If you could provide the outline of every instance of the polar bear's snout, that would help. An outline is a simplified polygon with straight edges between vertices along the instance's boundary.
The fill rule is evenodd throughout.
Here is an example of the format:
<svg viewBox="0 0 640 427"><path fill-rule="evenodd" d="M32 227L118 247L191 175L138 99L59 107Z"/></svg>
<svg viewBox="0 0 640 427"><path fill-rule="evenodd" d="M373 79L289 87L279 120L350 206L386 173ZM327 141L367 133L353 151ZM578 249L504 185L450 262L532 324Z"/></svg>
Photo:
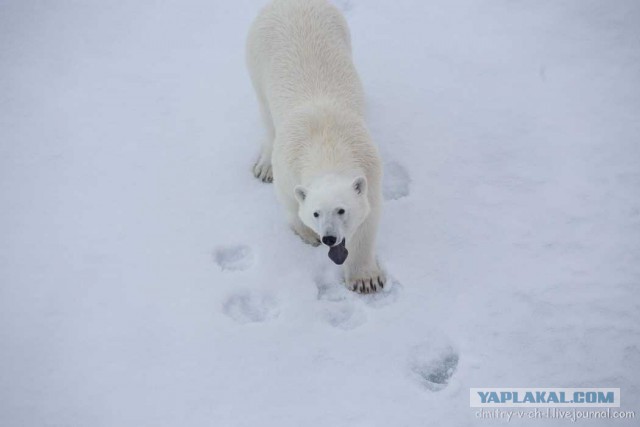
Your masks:
<svg viewBox="0 0 640 427"><path fill-rule="evenodd" d="M328 246L333 246L336 244L337 238L334 236L328 235L324 235L326 236L322 237L322 243Z"/></svg>
<svg viewBox="0 0 640 427"><path fill-rule="evenodd" d="M324 214L325 218L321 218L320 225L320 231L321 239L322 243L330 247L334 246L340 242L343 237L342 226L341 222L339 218L335 218L330 214L325 216Z"/></svg>
<svg viewBox="0 0 640 427"><path fill-rule="evenodd" d="M329 212L319 212L318 225L318 233L321 237L321 242L328 247L332 247L338 245L345 237L345 219L344 214L339 214L333 209L329 209ZM344 212L344 208L340 210Z"/></svg>

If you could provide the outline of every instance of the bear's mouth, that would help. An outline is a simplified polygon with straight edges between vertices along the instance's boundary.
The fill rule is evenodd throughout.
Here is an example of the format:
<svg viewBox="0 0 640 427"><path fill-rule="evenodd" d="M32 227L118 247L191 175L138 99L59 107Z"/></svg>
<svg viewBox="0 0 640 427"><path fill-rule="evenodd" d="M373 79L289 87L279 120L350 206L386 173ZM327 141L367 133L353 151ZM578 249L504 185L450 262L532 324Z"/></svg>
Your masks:
<svg viewBox="0 0 640 427"><path fill-rule="evenodd" d="M346 248L346 239L343 239L340 243L334 246L330 247L328 254L329 258L337 265L342 265L346 260L348 255L348 251Z"/></svg>

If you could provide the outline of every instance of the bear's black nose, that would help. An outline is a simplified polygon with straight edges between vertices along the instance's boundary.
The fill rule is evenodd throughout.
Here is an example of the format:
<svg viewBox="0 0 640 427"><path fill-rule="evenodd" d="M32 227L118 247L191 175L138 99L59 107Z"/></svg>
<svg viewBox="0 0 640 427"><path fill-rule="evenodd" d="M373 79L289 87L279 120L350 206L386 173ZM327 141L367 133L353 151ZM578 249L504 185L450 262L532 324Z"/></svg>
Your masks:
<svg viewBox="0 0 640 427"><path fill-rule="evenodd" d="M332 236L324 236L322 239L322 241L325 245L332 246L336 243L336 237Z"/></svg>

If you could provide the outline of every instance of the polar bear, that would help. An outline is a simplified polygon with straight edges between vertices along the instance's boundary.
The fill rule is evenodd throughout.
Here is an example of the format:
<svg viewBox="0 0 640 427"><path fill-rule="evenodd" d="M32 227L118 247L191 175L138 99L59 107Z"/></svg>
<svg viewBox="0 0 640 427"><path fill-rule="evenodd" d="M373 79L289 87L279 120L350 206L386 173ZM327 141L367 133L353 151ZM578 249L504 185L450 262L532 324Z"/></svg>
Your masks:
<svg viewBox="0 0 640 427"><path fill-rule="evenodd" d="M277 196L287 211L291 228L306 242L316 246L322 243L329 246L329 257L337 264L344 264L345 283L349 289L362 293L374 292L384 287L386 278L376 258L375 245L382 200L381 189L382 168L378 150L371 140L364 122L364 97L362 87L351 58L350 34L345 20L338 9L325 0L275 0L264 8L251 27L247 43L247 62L252 82L256 91L267 135L252 173L263 182L274 182Z"/></svg>

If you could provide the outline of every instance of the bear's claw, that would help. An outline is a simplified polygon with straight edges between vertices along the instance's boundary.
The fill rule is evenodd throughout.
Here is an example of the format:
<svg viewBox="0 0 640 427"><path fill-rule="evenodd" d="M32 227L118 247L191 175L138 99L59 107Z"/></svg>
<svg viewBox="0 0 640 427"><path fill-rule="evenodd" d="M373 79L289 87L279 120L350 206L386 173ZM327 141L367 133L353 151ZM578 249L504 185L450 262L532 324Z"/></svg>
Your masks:
<svg viewBox="0 0 640 427"><path fill-rule="evenodd" d="M362 279L353 279L349 281L349 289L355 292L366 294L370 293L374 293L378 291L383 289L386 281L385 277L381 275L373 277Z"/></svg>

